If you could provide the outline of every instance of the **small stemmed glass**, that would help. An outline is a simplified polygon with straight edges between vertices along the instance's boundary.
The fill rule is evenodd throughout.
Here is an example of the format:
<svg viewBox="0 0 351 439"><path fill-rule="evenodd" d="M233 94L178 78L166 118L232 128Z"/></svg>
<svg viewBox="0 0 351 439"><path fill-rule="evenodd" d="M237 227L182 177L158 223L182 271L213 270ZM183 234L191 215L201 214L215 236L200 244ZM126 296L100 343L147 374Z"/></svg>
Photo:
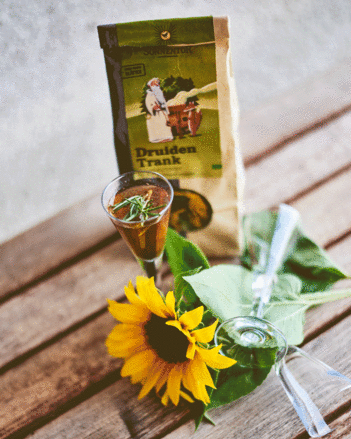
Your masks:
<svg viewBox="0 0 351 439"><path fill-rule="evenodd" d="M102 205L106 213L129 247L148 277L153 277L157 286L157 274L162 262L162 258L166 240L171 206L173 198L173 189L169 181L160 174L154 172L140 171L132 171L121 175L110 182L103 191L101 199Z"/></svg>
<svg viewBox="0 0 351 439"><path fill-rule="evenodd" d="M327 379L331 379L335 382L343 384L342 391L350 387L351 380L333 369L324 363L312 357L302 350L294 346L289 346L283 333L273 324L262 318L265 306L269 301L276 277L276 273L283 261L294 229L299 219L299 213L289 205L281 204L268 257L266 252L261 252L258 265L262 269L254 273L255 277L252 286L254 294L253 306L249 316L235 317L223 322L218 328L215 334L215 341L217 345L222 344L221 352L225 355L236 359L240 366L252 368L268 367L274 365L275 371L284 389L306 429L311 437L321 437L332 431L324 420L319 410L309 395L294 377L286 365L286 359L294 357L308 362L308 369L318 370L322 372L322 381L324 385ZM348 384L345 388L345 380ZM306 367L302 372L306 372Z"/></svg>

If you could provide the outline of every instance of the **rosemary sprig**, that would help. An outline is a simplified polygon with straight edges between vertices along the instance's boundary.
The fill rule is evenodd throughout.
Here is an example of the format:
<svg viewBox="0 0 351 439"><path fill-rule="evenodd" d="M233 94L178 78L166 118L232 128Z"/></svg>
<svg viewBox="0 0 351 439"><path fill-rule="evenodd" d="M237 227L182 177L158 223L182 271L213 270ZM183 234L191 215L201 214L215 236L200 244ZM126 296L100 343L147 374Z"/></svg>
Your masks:
<svg viewBox="0 0 351 439"><path fill-rule="evenodd" d="M144 196L138 195L133 196L125 199L119 203L110 206L113 213L124 207L129 206L129 211L122 220L127 221L131 221L140 219L143 224L147 219L152 218L158 217L160 214L153 211L166 207L164 206L166 205L154 206L151 200L152 190L149 190Z"/></svg>

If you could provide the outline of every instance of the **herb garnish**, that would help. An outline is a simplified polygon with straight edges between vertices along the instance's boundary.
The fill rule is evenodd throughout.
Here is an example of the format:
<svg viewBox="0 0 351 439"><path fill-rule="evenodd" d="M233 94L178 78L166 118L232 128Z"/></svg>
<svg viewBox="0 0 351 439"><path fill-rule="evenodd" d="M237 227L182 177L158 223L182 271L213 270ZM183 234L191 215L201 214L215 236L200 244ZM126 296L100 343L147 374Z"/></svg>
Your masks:
<svg viewBox="0 0 351 439"><path fill-rule="evenodd" d="M163 205L155 206L151 200L152 190L150 189L144 196L138 195L132 196L125 199L119 203L109 206L113 213L120 209L124 207L130 206L129 211L123 219L125 221L141 220L143 226L144 221L150 218L154 218L159 216L160 214L153 211L166 207Z"/></svg>

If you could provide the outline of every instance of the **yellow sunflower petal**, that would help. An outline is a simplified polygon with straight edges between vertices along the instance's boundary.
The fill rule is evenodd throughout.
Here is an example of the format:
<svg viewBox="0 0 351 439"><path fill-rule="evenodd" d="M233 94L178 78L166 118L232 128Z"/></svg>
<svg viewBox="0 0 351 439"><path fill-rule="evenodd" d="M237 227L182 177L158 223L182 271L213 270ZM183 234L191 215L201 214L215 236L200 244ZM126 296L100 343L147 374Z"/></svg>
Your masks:
<svg viewBox="0 0 351 439"><path fill-rule="evenodd" d="M215 389L216 388L213 381L212 377L207 367L205 362L203 361L198 353L196 353L193 366L196 370L196 374L199 380L205 384L207 386L211 387Z"/></svg>
<svg viewBox="0 0 351 439"><path fill-rule="evenodd" d="M136 293L132 283L130 280L128 286L125 286L124 288L125 294L127 298L130 303L136 305L140 305L145 306L141 299L140 299Z"/></svg>
<svg viewBox="0 0 351 439"><path fill-rule="evenodd" d="M197 370L198 370L196 361L192 360L187 365L183 379L183 383L186 388L193 394L195 398L200 400L207 404L211 401L210 400L204 382L202 382L200 378L197 374Z"/></svg>
<svg viewBox="0 0 351 439"><path fill-rule="evenodd" d="M170 313L170 315L174 318L176 317L175 304L175 297L173 291L169 291L166 296L165 303L166 301L166 305Z"/></svg>
<svg viewBox="0 0 351 439"><path fill-rule="evenodd" d="M180 331L184 333L183 329L179 321L177 320L169 320L165 322L166 325L175 327L176 328Z"/></svg>
<svg viewBox="0 0 351 439"><path fill-rule="evenodd" d="M114 336L114 329L107 338L105 344L107 347L110 355L119 358L124 357L128 357L141 350L142 349L146 349L147 345L144 336L140 335L136 337L126 338L122 340L117 340Z"/></svg>
<svg viewBox="0 0 351 439"><path fill-rule="evenodd" d="M138 399L141 399L146 396L157 383L160 377L162 370L163 362L161 359L160 361L156 361L155 363L149 372L144 384L138 396Z"/></svg>
<svg viewBox="0 0 351 439"><path fill-rule="evenodd" d="M147 321L150 315L150 311L146 308L140 307L136 305L128 304L122 304L112 300L107 299L109 305L108 309L112 316L118 320L123 323L132 323L136 324Z"/></svg>
<svg viewBox="0 0 351 439"><path fill-rule="evenodd" d="M178 406L180 394L180 389L183 372L183 368L182 364L176 364L172 369L169 374L167 382L167 393L169 396L174 405Z"/></svg>
<svg viewBox="0 0 351 439"><path fill-rule="evenodd" d="M214 335L218 323L217 319L212 325L196 330L191 333L191 335L195 337L196 341L200 342L201 343L208 343L213 339Z"/></svg>
<svg viewBox="0 0 351 439"><path fill-rule="evenodd" d="M235 364L237 361L219 354L219 350L220 350L222 345L218 346L209 350L198 347L196 347L197 351L205 363L210 367L216 369L222 369L227 368Z"/></svg>
<svg viewBox="0 0 351 439"><path fill-rule="evenodd" d="M169 316L169 311L160 294L156 288L154 283L154 279L152 278L149 279L139 275L136 279L136 283L137 289L139 296L149 309L153 313L160 317L165 318Z"/></svg>
<svg viewBox="0 0 351 439"><path fill-rule="evenodd" d="M188 337L189 343L186 354L186 357L189 359L193 359L195 354L196 349L195 338L191 337Z"/></svg>
<svg viewBox="0 0 351 439"><path fill-rule="evenodd" d="M169 399L169 395L168 397L167 391L166 391L163 396L161 400L161 403L165 406L167 406Z"/></svg>
<svg viewBox="0 0 351 439"><path fill-rule="evenodd" d="M180 396L186 400L191 403L194 403L194 400L185 392L181 390L180 392Z"/></svg>
<svg viewBox="0 0 351 439"><path fill-rule="evenodd" d="M158 392L159 392L165 383L167 382L168 376L173 366L174 365L165 362L163 370L155 387L157 393Z"/></svg>
<svg viewBox="0 0 351 439"><path fill-rule="evenodd" d="M156 355L152 349L148 349L143 351L139 352L127 359L124 365L121 370L121 376L124 377L137 374L142 370L144 371L144 377L146 377L148 370L152 365L156 359ZM140 380L143 378L141 376Z"/></svg>
<svg viewBox="0 0 351 439"><path fill-rule="evenodd" d="M109 334L109 338L119 342L123 342L127 339L138 338L136 337L142 336L144 335L144 331L142 327L134 324L118 323Z"/></svg>
<svg viewBox="0 0 351 439"><path fill-rule="evenodd" d="M132 376L130 377L132 384L135 384L139 382L143 383L145 382L148 375L152 369L155 361L156 361L156 357L154 357L154 361L149 362L145 362L145 364L140 364L140 367L138 371L134 372Z"/></svg>
<svg viewBox="0 0 351 439"><path fill-rule="evenodd" d="M182 315L179 319L180 323L187 329L190 330L194 329L200 324L201 320L202 320L204 307L202 306L201 306L193 310L187 312Z"/></svg>

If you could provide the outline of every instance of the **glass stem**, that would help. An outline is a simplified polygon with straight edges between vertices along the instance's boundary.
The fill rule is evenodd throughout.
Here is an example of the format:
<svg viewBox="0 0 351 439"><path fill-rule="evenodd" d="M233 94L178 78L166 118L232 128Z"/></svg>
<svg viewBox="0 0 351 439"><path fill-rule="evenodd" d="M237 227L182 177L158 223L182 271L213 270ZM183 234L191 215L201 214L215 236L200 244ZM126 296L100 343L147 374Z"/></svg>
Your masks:
<svg viewBox="0 0 351 439"><path fill-rule="evenodd" d="M250 316L254 317L261 318L263 317L263 313L265 304L262 298L262 296L257 296L259 297L255 297L252 305L252 309L250 313Z"/></svg>
<svg viewBox="0 0 351 439"><path fill-rule="evenodd" d="M250 311L250 316L259 318L263 318L264 311L265 305L269 302L274 283L274 276L259 275L257 279L261 279L263 282L263 286L260 288L258 288L254 295L251 312Z"/></svg>
<svg viewBox="0 0 351 439"><path fill-rule="evenodd" d="M152 262L147 261L139 260L139 262L141 266L149 278L154 277L155 279L155 284L156 282L157 270L156 266L155 261L150 261Z"/></svg>
<svg viewBox="0 0 351 439"><path fill-rule="evenodd" d="M136 258L139 263L141 267L149 278L154 277L154 279L156 287L159 287L159 270L162 264L163 256L163 252L162 254L153 260L151 261L144 260L139 258Z"/></svg>

